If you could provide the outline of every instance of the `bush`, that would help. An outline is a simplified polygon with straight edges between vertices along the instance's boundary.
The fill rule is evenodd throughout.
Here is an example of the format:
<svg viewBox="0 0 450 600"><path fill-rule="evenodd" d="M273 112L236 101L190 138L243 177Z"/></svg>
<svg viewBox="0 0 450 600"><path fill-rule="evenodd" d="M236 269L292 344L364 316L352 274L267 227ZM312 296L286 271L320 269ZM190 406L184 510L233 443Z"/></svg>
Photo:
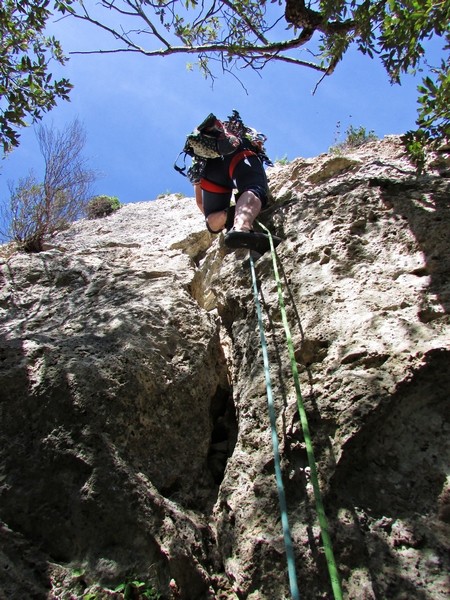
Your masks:
<svg viewBox="0 0 450 600"><path fill-rule="evenodd" d="M276 165L285 166L289 164L290 164L291 161L288 158L286 153L283 157L279 158L276 158L274 162Z"/></svg>
<svg viewBox="0 0 450 600"><path fill-rule="evenodd" d="M97 177L96 172L88 168L82 154L85 143L85 131L77 119L60 132L54 128L38 127L37 135L40 151L44 159L45 167L43 181L39 181L31 171L27 177L19 179L17 185L13 182L9 183L10 199L2 208L2 220L6 230L1 232L6 239L15 241L20 249L26 252L39 252L44 248L44 240L66 228L83 214L90 194L91 185Z"/></svg>
<svg viewBox="0 0 450 600"><path fill-rule="evenodd" d="M350 125L346 131L346 139L342 142L338 143L328 149L332 153L338 154L343 151L357 148L371 141L374 141L378 139L373 130L368 132L363 126L357 128Z"/></svg>
<svg viewBox="0 0 450 600"><path fill-rule="evenodd" d="M49 192L45 185L39 183L31 172L28 178L20 179L17 186L10 185L10 202L3 219L9 222L9 230L5 237L14 240L20 250L29 253L42 251L45 239L69 227L70 223L76 218L80 210L79 199L73 199L66 190L53 191Z"/></svg>
<svg viewBox="0 0 450 600"><path fill-rule="evenodd" d="M101 218L110 215L121 207L121 204L118 199L119 198L105 195L100 195L92 198L88 203L86 207L86 214L88 219L92 219Z"/></svg>
<svg viewBox="0 0 450 600"><path fill-rule="evenodd" d="M9 231L7 235L8 239L14 239L19 249L28 252L41 252L43 241L48 229L55 230L48 227L49 218L46 213L46 203L44 186L37 181L32 173L28 177L20 180L17 186L10 185L10 203L8 209L9 212L3 218L10 221Z"/></svg>

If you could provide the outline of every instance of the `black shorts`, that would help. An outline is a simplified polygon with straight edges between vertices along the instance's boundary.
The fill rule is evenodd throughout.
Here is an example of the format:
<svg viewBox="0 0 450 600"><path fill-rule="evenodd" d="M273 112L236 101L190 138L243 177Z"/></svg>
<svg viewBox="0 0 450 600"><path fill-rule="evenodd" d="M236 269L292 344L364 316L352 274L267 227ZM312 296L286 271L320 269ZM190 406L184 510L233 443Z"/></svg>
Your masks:
<svg viewBox="0 0 450 600"><path fill-rule="evenodd" d="M262 206L266 206L268 195L268 186L266 174L260 158L251 150L242 148L227 156L208 160L200 184L202 191L202 198L205 217L212 213L227 209L230 204L233 190L237 188L236 200L244 192L251 191L260 199Z"/></svg>

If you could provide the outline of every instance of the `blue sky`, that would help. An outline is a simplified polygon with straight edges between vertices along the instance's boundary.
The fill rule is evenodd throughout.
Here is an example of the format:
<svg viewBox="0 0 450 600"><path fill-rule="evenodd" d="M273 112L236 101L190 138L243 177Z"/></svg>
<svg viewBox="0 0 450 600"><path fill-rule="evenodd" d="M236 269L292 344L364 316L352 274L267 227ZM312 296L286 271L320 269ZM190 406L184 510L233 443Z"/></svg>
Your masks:
<svg viewBox="0 0 450 600"><path fill-rule="evenodd" d="M93 191L98 194L117 196L122 203L151 200L166 192L178 192L192 196L190 183L173 169L173 164L184 144L185 136L212 111L221 119L237 108L246 123L265 133L268 137L267 150L272 159L282 158L311 157L327 151L336 142L339 130L343 139L347 126L362 127L380 137L389 134L400 134L414 127L417 107L416 102L418 78L405 77L402 85L390 86L386 72L378 62L351 50L331 76L323 80L313 96L313 90L320 77L319 73L305 68L280 63L270 64L259 74L248 69L238 73L242 84L235 77L218 73L214 86L197 71L187 71L186 64L189 59L181 56L150 58L138 54L73 55L62 72L74 85L70 102L62 102L42 120L43 125L62 128L75 118L81 120L87 135L85 154L91 167L101 173ZM37 147L34 128L30 127L21 132L21 145L0 163L0 200L8 198L8 181L16 181L33 170L39 179L43 172L43 162ZM104 34L94 27L68 19L50 25L54 34L61 41L66 54L74 50L101 46ZM439 44L435 43L433 58L440 56Z"/></svg>

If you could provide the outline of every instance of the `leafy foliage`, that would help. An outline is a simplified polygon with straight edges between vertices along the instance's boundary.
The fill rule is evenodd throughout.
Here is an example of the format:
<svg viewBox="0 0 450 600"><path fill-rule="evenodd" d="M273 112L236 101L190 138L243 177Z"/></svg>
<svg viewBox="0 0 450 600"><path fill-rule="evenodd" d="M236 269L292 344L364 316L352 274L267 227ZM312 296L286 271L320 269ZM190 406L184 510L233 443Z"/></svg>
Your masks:
<svg viewBox="0 0 450 600"><path fill-rule="evenodd" d="M418 87L420 108L417 121L418 129L409 131L403 136L403 142L410 158L416 166L418 175L422 173L426 160L427 150L437 147L442 140L450 141L450 113L449 109L450 87L450 66L448 62L442 61L435 81L428 76L424 78L422 84Z"/></svg>
<svg viewBox="0 0 450 600"><path fill-rule="evenodd" d="M442 61L440 70L437 73L437 79L435 82L429 77L424 78L422 85L418 87L419 94L419 102L421 106L417 123L421 129L429 133L430 137L435 139L440 138L445 138L450 139L450 114L448 108L450 101L450 65L446 64Z"/></svg>
<svg viewBox="0 0 450 600"><path fill-rule="evenodd" d="M44 182L39 182L33 173L18 181L18 185L10 184L10 201L6 211L5 220L8 224L7 238L14 240L23 251L30 252L41 252L45 238L65 228L82 215L90 194L90 186L97 176L95 172L88 168L82 154L85 143L85 133L79 122L75 120L64 131L57 131L52 128L39 127L37 134L40 150L45 162Z"/></svg>
<svg viewBox="0 0 450 600"><path fill-rule="evenodd" d="M105 195L101 195L93 197L88 201L86 208L86 214L88 219L92 219L101 218L110 215L121 207L121 204L118 198Z"/></svg>
<svg viewBox="0 0 450 600"><path fill-rule="evenodd" d="M160 594L151 586L144 582L138 580L138 579L134 579L123 583L116 587L114 591L117 592L122 592L124 600L142 599L159 600Z"/></svg>
<svg viewBox="0 0 450 600"><path fill-rule="evenodd" d="M40 120L44 113L55 106L57 98L67 99L72 86L67 79L63 78L57 81L52 81L52 75L49 70L49 64L52 59L61 64L66 62L59 42L53 37L44 36L45 25L50 13L48 8L49 0L3 0L0 4L0 29L2 41L0 51L0 141L5 153L19 144L18 129L26 125L26 119L31 118L32 123Z"/></svg>
<svg viewBox="0 0 450 600"><path fill-rule="evenodd" d="M416 131L409 131L403 136L402 140L408 155L410 159L416 167L418 176L422 173L426 160L426 152L427 148L430 144L430 136L420 129Z"/></svg>

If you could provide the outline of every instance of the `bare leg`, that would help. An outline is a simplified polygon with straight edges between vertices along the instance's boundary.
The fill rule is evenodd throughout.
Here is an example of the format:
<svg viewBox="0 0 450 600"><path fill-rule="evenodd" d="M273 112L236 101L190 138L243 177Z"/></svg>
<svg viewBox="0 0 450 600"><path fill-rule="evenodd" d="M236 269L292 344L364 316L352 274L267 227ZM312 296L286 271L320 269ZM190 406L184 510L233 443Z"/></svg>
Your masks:
<svg viewBox="0 0 450 600"><path fill-rule="evenodd" d="M242 193L237 202L234 223L234 229L240 231L251 231L255 219L261 210L262 204L259 198L251 191L247 191Z"/></svg>
<svg viewBox="0 0 450 600"><path fill-rule="evenodd" d="M268 235L262 232L254 232L252 229L253 223L261 210L262 204L259 198L252 191L247 191L240 196L237 202L233 229L226 234L224 240L225 246L233 249L240 248L244 248L263 254L271 249L271 243ZM281 242L281 238L272 235L272 240L275 247Z"/></svg>
<svg viewBox="0 0 450 600"><path fill-rule="evenodd" d="M216 212L208 215L207 220L208 224L212 231L216 232L220 232L225 226L227 218L227 211L225 210L223 211Z"/></svg>

